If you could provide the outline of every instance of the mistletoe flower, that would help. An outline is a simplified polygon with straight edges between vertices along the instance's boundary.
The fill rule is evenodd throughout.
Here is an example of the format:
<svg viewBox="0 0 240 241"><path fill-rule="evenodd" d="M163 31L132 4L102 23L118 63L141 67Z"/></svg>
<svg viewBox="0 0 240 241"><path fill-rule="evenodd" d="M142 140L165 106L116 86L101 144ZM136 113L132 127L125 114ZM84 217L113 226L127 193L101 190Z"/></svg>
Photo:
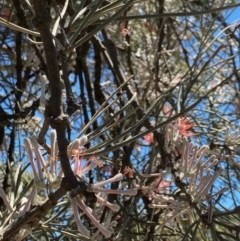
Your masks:
<svg viewBox="0 0 240 241"><path fill-rule="evenodd" d="M180 135L187 137L190 137L196 135L188 130L191 130L194 125L195 124L188 121L190 120L186 117L180 117L177 121L177 127Z"/></svg>
<svg viewBox="0 0 240 241"><path fill-rule="evenodd" d="M117 225L117 222L115 221L111 221L114 213L113 212L112 210L108 210L108 212L106 216L105 215L104 226L105 227L109 230L110 230L111 233L114 233L114 227L118 226ZM97 239L98 241L99 233L100 233L99 228L91 238L93 240Z"/></svg>
<svg viewBox="0 0 240 241"><path fill-rule="evenodd" d="M216 181L224 171L224 168L220 167L217 171L215 166L219 163L215 156L213 155L207 158L205 156L210 147L204 145L200 148L188 141L187 137L183 137L181 160L177 163L174 164L172 175L173 175L173 180L180 182L185 185L177 185L178 189L170 196L166 196L163 192L160 196L154 189L148 191L149 197L153 202L148 206L151 208L163 208L167 214L163 223L155 229L158 230L171 221L183 214L188 215L192 223L194 222L195 211L192 207L192 203L201 204L216 197L221 194L229 190L228 188L223 188L210 194L209 192ZM213 209L209 208L208 222L211 222L211 220ZM214 166L214 172L211 170Z"/></svg>
<svg viewBox="0 0 240 241"><path fill-rule="evenodd" d="M18 217L24 214L31 209L30 208L30 207L33 202L34 198L36 194L36 190L34 187L29 197L28 198L24 197L22 198L21 202L21 206L20 208L17 216L14 217ZM11 213L15 212L14 211L14 209L11 205L3 189L1 187L0 189L0 196L3 200L6 206L8 211Z"/></svg>
<svg viewBox="0 0 240 241"><path fill-rule="evenodd" d="M122 28L121 32L124 37L125 37L130 34L130 31L126 28Z"/></svg>
<svg viewBox="0 0 240 241"><path fill-rule="evenodd" d="M11 218L16 219L23 215L28 211L29 211L32 203L33 203L35 195L36 195L36 190L34 187L29 197L28 198L24 197L21 200L21 205L18 211L14 209L16 208L12 206L11 205L3 189L1 187L0 190L0 195L4 202L9 212L10 212ZM19 241L24 240L24 238L28 236L32 231L32 228L27 226L27 227L22 228L16 236L17 239L15 240Z"/></svg>
<svg viewBox="0 0 240 241"><path fill-rule="evenodd" d="M50 134L51 142L50 166L50 171L47 169L47 165L42 155L38 145L37 138L33 135L30 139L26 138L25 137L24 144L25 142L25 147L29 156L33 172L34 178L34 183L36 188L45 188L46 186L45 181L45 177L48 179L49 183L50 189L53 188L59 187L62 178L61 171L57 176L56 171L57 170L56 163L56 158L58 150L56 139L56 133L54 129ZM36 158L34 160L33 154L33 150L34 150ZM45 176L44 178L43 172L44 170Z"/></svg>
<svg viewBox="0 0 240 241"><path fill-rule="evenodd" d="M61 171L58 175L56 174L57 170L57 161L58 149L58 145L56 139L56 131L54 130L53 129L50 133L51 145L50 162L50 170L48 174L48 178L50 187L51 188L59 187L62 179Z"/></svg>
<svg viewBox="0 0 240 241"><path fill-rule="evenodd" d="M30 210L32 204L33 205L34 205L36 196L37 196L37 189L35 188L33 188L28 198L24 197L21 199L20 203L21 205L18 211L19 212L14 213L14 219L17 219L25 214L26 214L26 212ZM19 232L17 236L19 241L22 240L29 235L32 231L32 227L27 225L25 225Z"/></svg>
<svg viewBox="0 0 240 241"><path fill-rule="evenodd" d="M103 165L94 155L87 160L83 160L85 151L84 146L87 141L87 136L84 136L78 139L71 143L68 149L68 154L69 158L73 157L73 161L71 165L75 175L79 176L86 180L85 173L93 169L98 166L99 167L103 167ZM115 176L109 179L93 184L89 184L86 191L90 192L99 193L96 196L97 200L99 203L108 207L113 211L117 211L120 209L119 205L111 203L103 199L99 194L101 193L110 194L137 195L137 188L124 190L118 189L109 189L103 188L103 186L111 183L121 181L123 178L123 174L120 173ZM111 232L99 222L96 218L92 213L91 209L85 204L82 196L77 196L73 197L70 193L70 199L72 204L74 216L79 230L82 234L88 237L90 236L89 230L83 225L78 213L78 207L80 208L104 236L108 239L111 235Z"/></svg>
<svg viewBox="0 0 240 241"><path fill-rule="evenodd" d="M104 166L103 165L100 161L99 162L95 156L91 156L88 160L83 162L83 159L85 150L83 149L85 144L87 141L87 136L84 136L79 139L77 139L69 146L68 153L70 159L72 155L73 157L73 162L71 165L74 170L74 174L79 176L81 177L85 175L83 174L87 172L90 170L91 170L97 166L100 167Z"/></svg>
<svg viewBox="0 0 240 241"><path fill-rule="evenodd" d="M176 165L177 169L181 172L179 176L182 182L189 183L187 190L188 194L192 195L193 201L202 202L200 201L206 200L206 196L209 190L213 185L216 179L223 173L224 169L221 167L216 172L215 170L214 175L211 175L211 168L217 165L218 161L215 155L210 156L208 159L206 157L204 162L203 159L204 156L209 149L209 147L204 145L200 149L192 143L191 144L185 136L183 139L183 151L180 163ZM226 191L226 189L222 189L218 194Z"/></svg>
<svg viewBox="0 0 240 241"><path fill-rule="evenodd" d="M173 220L181 215L182 215L188 212L188 208L185 207L185 208L181 206L178 206L178 208L173 211L169 212L165 217L165 219L162 224L157 226L155 229L155 231L157 231L161 229L162 227L168 223L169 223ZM177 206L174 206L175 209Z"/></svg>
<svg viewBox="0 0 240 241"><path fill-rule="evenodd" d="M205 170L209 169L217 164L218 164L218 160L217 160L215 155L212 155L208 160L204 161L202 161L203 156L204 156L209 149L209 147L205 145L200 148L192 143L188 141L189 140L185 137L184 136L183 140L181 160L180 162L177 166L182 173L182 179L185 175L185 177L189 177L191 174L195 174L195 176L197 176L200 170L201 167L201 171L205 171Z"/></svg>
<svg viewBox="0 0 240 241"><path fill-rule="evenodd" d="M181 117L176 120L176 121L171 123L166 126L165 137L165 148L168 153L169 153L173 150L178 146L181 145L182 139L184 137L190 137L195 135L195 134L189 131L194 125L193 123L190 123L188 118L184 117Z"/></svg>
<svg viewBox="0 0 240 241"><path fill-rule="evenodd" d="M19 210L19 214L18 216L24 215L26 212L30 210L31 205L34 201L34 199L37 193L37 189L35 188L33 188L31 193L29 197L28 198L24 197L22 198L21 202L21 206Z"/></svg>
<svg viewBox="0 0 240 241"><path fill-rule="evenodd" d="M228 190L228 188L224 188L221 190L217 192L212 195L206 195L206 193L202 193L201 188L199 190L200 194L198 195L195 194L190 196L193 198L189 200L184 193L179 194L175 196L171 197L163 195L158 195L154 193L151 193L152 200L153 200L151 204L148 205L149 208L160 208L165 210L166 214L164 221L159 225L156 227L155 231L157 231L161 229L164 225L168 224L176 218L179 218L183 214L188 215L191 224L195 222L195 215L196 217L195 211L192 207L190 203L197 202L200 204L206 201L210 200L220 194ZM209 207L207 211L208 222L210 223L212 219L213 213L214 205L209 205ZM210 178L211 185L206 185L205 184L204 189L208 191L212 187L212 183L219 174L219 173ZM187 190L187 194L191 194L192 193ZM199 198L199 200L196 199Z"/></svg>
<svg viewBox="0 0 240 241"><path fill-rule="evenodd" d="M82 234L88 237L90 236L90 231L83 225L79 216L77 206L81 209L92 222L106 238L109 238L111 236L111 232L108 230L93 216L90 208L86 206L86 205L83 200L79 197L75 196L77 197L71 198L70 199L73 207L74 215L75 219L77 223L78 229Z"/></svg>
<svg viewBox="0 0 240 241"><path fill-rule="evenodd" d="M98 202L102 204L103 205L107 206L108 207L113 211L118 212L120 208L121 207L117 204L114 204L109 202L106 200L102 198L98 195L96 195Z"/></svg>
<svg viewBox="0 0 240 241"><path fill-rule="evenodd" d="M231 128L228 126L226 129L225 137L225 141L224 141L226 145L230 146L234 146L239 144L240 142L240 127L239 127L234 131L231 132Z"/></svg>
<svg viewBox="0 0 240 241"><path fill-rule="evenodd" d="M156 227L156 231L158 230L166 224L170 222L175 218L189 211L189 206L187 203L177 200L176 200L172 197L167 196L163 195L158 195L152 192L151 195L153 202L147 206L150 208L157 208L164 209L166 214L164 221L162 224Z"/></svg>
<svg viewBox="0 0 240 241"><path fill-rule="evenodd" d="M70 200L72 205L74 217L75 221L76 221L79 232L83 234L84 236L88 237L90 236L90 232L83 224L78 213L78 211L76 199L75 197L73 198L70 197Z"/></svg>
<svg viewBox="0 0 240 241"><path fill-rule="evenodd" d="M160 230L163 226L170 223L174 219L179 217L184 214L188 216L191 223L191 224L194 223L196 214L194 208L191 206L193 202L203 203L204 201L228 190L228 189L225 188L214 194L213 196L209 197L204 194L205 195L202 199L201 197L198 201L192 194L192 199L188 199L188 198L185 193L176 194L171 197L163 195L159 195L152 192L151 195L152 203L147 206L150 208L164 209L166 214L164 220L160 225L156 227L155 231L156 231ZM208 218L210 223L213 213L213 209L209 208L208 212L209 212ZM208 191L211 187L210 188L206 186L206 188ZM187 189L187 194L191 194ZM211 179L214 180L215 176ZM179 192L179 190L175 192L175 193Z"/></svg>
<svg viewBox="0 0 240 241"><path fill-rule="evenodd" d="M79 207L80 207L93 223L99 230L101 232L102 232L105 237L108 238L111 236L111 232L104 227L104 226L100 224L98 220L92 215L89 209L85 204L81 198L77 197L76 196L77 203Z"/></svg>
<svg viewBox="0 0 240 241"><path fill-rule="evenodd" d="M90 233L88 229L83 225L79 216L77 206L81 209L92 222L105 237L108 238L111 236L111 232L99 222L96 218L92 213L91 209L84 203L83 197L78 196L74 197L69 196L72 204L74 215L78 228L79 231L84 235L88 237L90 236ZM90 184L87 190L89 192L103 193L112 194L137 195L137 188L124 190L116 189L107 189L103 188L103 186L111 183L120 181L123 179L123 175L120 173L111 178L94 184ZM120 207L116 204L113 204L103 199L100 195L96 195L97 199L99 203L108 207L113 211L119 211Z"/></svg>
<svg viewBox="0 0 240 241"><path fill-rule="evenodd" d="M152 184L146 186L138 185L135 179L133 181L132 179L132 184L137 190L141 190L143 194L148 196L151 200L151 194L155 193L153 192L160 193L169 193L169 188L171 184L171 182L166 180L166 181L162 178L160 173L157 173L153 174L142 174L143 177L156 177L155 181L151 183Z"/></svg>
<svg viewBox="0 0 240 241"><path fill-rule="evenodd" d="M80 154L81 154L82 150L83 149L85 144L86 144L88 139L86 135L85 135L80 138L75 140L70 144L68 149L69 157L70 159L72 155L78 155L78 159ZM80 152L76 152L77 149Z"/></svg>
<svg viewBox="0 0 240 241"><path fill-rule="evenodd" d="M91 192L101 193L112 194L121 194L133 196L137 194L137 190L136 188L124 190L118 189L106 189L101 187L103 186L110 183L119 181L123 179L123 175L120 173L114 176L114 177L109 179L92 185L88 187L88 191Z"/></svg>
<svg viewBox="0 0 240 241"><path fill-rule="evenodd" d="M27 138L24 139L25 148L27 152L30 159L31 164L33 172L34 178L34 183L36 187L41 188L45 187L44 180L42 172L42 167L40 162L40 158L42 161L42 157L41 154L38 150L38 154L36 154L36 162L34 159L32 149L33 149L32 142L34 143L34 147L38 149L38 143L37 145L36 141L37 143L36 137L32 137L31 140Z"/></svg>

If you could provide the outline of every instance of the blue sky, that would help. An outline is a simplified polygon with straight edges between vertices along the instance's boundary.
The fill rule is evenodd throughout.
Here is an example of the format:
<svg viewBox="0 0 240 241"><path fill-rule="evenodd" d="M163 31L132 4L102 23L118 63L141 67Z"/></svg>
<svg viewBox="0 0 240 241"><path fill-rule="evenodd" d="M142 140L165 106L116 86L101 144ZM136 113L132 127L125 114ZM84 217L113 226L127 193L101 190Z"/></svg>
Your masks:
<svg viewBox="0 0 240 241"><path fill-rule="evenodd" d="M228 23L232 23L238 21L236 22L240 23L240 7L237 8L236 7L228 18L227 21Z"/></svg>

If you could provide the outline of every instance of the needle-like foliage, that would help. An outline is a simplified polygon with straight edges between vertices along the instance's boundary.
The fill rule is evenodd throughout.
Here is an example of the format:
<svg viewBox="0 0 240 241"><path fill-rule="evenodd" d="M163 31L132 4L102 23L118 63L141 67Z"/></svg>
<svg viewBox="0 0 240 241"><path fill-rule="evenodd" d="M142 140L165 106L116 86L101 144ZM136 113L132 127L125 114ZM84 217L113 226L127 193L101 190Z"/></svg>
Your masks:
<svg viewBox="0 0 240 241"><path fill-rule="evenodd" d="M193 240L234 241L240 239L239 229L240 139L239 127L240 101L240 29L236 14L240 6L239 1L217 0L204 1L166 0L47 0L3 0L0 4L0 183L0 240L77 240L156 241L160 240L179 241Z"/></svg>

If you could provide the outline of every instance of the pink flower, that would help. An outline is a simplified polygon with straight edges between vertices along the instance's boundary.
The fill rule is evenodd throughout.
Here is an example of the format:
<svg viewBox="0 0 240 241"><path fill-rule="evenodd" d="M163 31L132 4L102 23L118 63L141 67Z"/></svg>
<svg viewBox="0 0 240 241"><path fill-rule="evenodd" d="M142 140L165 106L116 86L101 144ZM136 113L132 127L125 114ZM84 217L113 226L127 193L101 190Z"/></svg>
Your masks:
<svg viewBox="0 0 240 241"><path fill-rule="evenodd" d="M77 206L81 209L92 222L105 237L108 238L111 236L111 230L110 232L107 228L106 222L105 225L104 225L100 223L98 218L94 215L93 214L92 209L87 206L84 201L84 197L78 196L72 197L70 193L69 197L72 204L74 217L76 221L78 228L79 231L84 235L88 237L90 236L90 232L83 224L81 220L79 215ZM123 178L123 174L119 173L113 177L106 180L101 181L94 184L89 185L87 189L88 192L104 193L109 194L120 194L133 196L137 194L137 189L135 188L123 190L121 189L107 189L102 186L104 186L113 182L118 182L122 180ZM117 212L120 208L121 207L117 204L109 202L99 195L95 195L99 203L108 207L113 211Z"/></svg>
<svg viewBox="0 0 240 241"><path fill-rule="evenodd" d="M130 32L127 28L123 28L121 31L122 35L125 37L130 34Z"/></svg>
<svg viewBox="0 0 240 241"><path fill-rule="evenodd" d="M178 120L178 125L179 133L180 135L188 137L196 135L196 134L189 131L194 125L194 123L190 122L189 122L188 118L184 117L180 117Z"/></svg>
<svg viewBox="0 0 240 241"><path fill-rule="evenodd" d="M127 25L127 21L126 21L122 23L121 30L122 35L125 37L130 34L130 32L128 28L127 27L128 23Z"/></svg>
<svg viewBox="0 0 240 241"><path fill-rule="evenodd" d="M130 178L134 178L132 169L129 167L125 167L124 171L124 175L129 177Z"/></svg>
<svg viewBox="0 0 240 241"><path fill-rule="evenodd" d="M79 139L77 139L73 142L71 143L69 148L68 150L69 154L69 158L71 158L73 155L73 161L71 165L74 170L74 174L77 175L82 175L88 171L96 167L96 166L101 167L103 167L103 165L93 154L88 160L84 161L83 161L86 149L84 147L87 141L87 136L84 136Z"/></svg>

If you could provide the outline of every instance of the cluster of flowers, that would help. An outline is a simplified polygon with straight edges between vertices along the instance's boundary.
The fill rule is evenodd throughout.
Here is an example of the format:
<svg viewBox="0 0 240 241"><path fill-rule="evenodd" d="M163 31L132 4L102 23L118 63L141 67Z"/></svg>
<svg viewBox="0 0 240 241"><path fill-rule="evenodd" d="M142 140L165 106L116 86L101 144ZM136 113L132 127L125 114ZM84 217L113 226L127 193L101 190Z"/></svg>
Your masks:
<svg viewBox="0 0 240 241"><path fill-rule="evenodd" d="M218 163L217 157L213 155L208 158L204 157L208 151L209 147L205 145L199 148L188 140L186 137L183 137L182 153L180 162L175 165L176 170L178 170L178 177L185 187L184 191L178 189L174 192L181 195L172 195L172 197L161 195L152 194L151 196L154 201L150 206L152 208L166 208L168 211L167 217L162 224L155 229L160 229L167 223L171 222L175 218L185 213L187 213L192 224L195 220L194 209L190 207L192 203L202 204L215 199L219 195L229 190L227 188L223 188L219 190L212 194L209 194L209 191L212 187L217 178L224 172L224 168L220 167L216 171L216 166ZM211 208L211 214L208 214L208 220L210 223L212 216L212 206L208 206ZM212 171L212 167L215 167L215 172Z"/></svg>
<svg viewBox="0 0 240 241"><path fill-rule="evenodd" d="M181 159L175 163L172 168L160 174L161 180L166 183L170 181L168 176L172 176L171 181L173 183L177 181L182 183L184 188L182 189L176 186L175 191L169 196L169 185L162 185L160 194L148 187L140 187L133 183L136 187L140 188L147 193L148 197L153 201L149 204L149 208L164 209L166 215L164 221L156 227L156 231L160 229L165 225L171 223L172 220L183 215L188 215L192 224L195 220L196 214L192 206L193 202L197 205L205 203L213 203L212 201L219 195L229 190L229 188L223 188L218 190L211 194L209 191L213 186L216 180L224 171L224 167L216 167L219 162L215 155L213 155L208 158L206 157L209 147L204 145L200 148L189 141L189 137L196 135L189 131L193 126L193 123L190 123L188 119L183 117L178 119L174 122L166 126L165 131L165 149L167 153L181 153ZM209 204L208 217L208 222L211 222L214 206ZM234 139L239 138L237 131L231 134L230 139ZM225 139L229 140L229 130ZM165 177L168 177L167 181ZM173 172L173 167L175 171Z"/></svg>
<svg viewBox="0 0 240 241"><path fill-rule="evenodd" d="M73 209L74 217L76 221L79 230L84 236L90 237L90 232L83 224L79 215L78 211L78 207L80 208L98 229L94 236L95 237L99 234L99 230L107 239L112 235L110 230L112 225L115 225L111 222L111 214L108 215L108 220L105 220L105 226L98 221L96 217L96 212L93 216L93 210L85 204L85 196L79 196L71 197L71 194L69 195ZM136 188L124 190L118 189L111 189L103 188L104 186L109 184L113 182L120 182L123 178L123 174L119 173L113 177L106 180L93 184L89 184L88 191L91 192L97 193L96 197L98 202L102 205L106 206L111 210L116 212L120 209L119 205L109 202L100 195L102 194L119 194L128 195L132 196L137 194L137 190ZM83 138L77 139L70 145L69 150L69 156L73 155L73 160L72 167L75 174L85 180L85 173L88 171L93 169L98 166L100 167L104 166L93 156L86 161L84 165L80 156L84 153L82 148L87 141L86 135Z"/></svg>
<svg viewBox="0 0 240 241"><path fill-rule="evenodd" d="M46 188L46 178L49 184L49 189L51 192L53 188L59 187L62 177L62 172L60 171L56 174L58 169L57 166L56 157L58 152L58 148L56 140L56 132L52 131L50 135L51 139L51 151L49 164L46 163L39 147L36 136L33 136L29 139L30 138L25 138L24 142L26 151L27 151L30 160L34 178L34 185L30 194L28 198L23 197L21 201L20 209L18 209L10 203L7 196L6 196L4 191L0 187L0 194L8 210L12 216L12 220L13 220L23 215L30 210L31 206L36 204L37 200L37 194L38 190ZM23 228L25 229L21 229L17 236L17 241L23 240L27 236L31 233L31 228L27 226ZM48 165L50 167L48 170Z"/></svg>
<svg viewBox="0 0 240 241"><path fill-rule="evenodd" d="M23 198L21 207L18 211L18 214L14 216L16 218L24 214L31 209L31 205L35 205L35 201L38 191L44 189L48 188L50 192L59 187L64 174L58 161L58 147L56 139L56 133L54 129L50 134L51 144L51 151L48 162L45 160L37 141L37 137L33 136L24 140L25 148L28 154L30 160L34 178L34 186L28 199ZM107 239L111 236L111 226L115 224L111 220L111 215L108 215L108 220L104 220L104 225L100 223L96 214L85 202L85 197L81 195L72 195L74 191L68 195L73 209L73 213L79 232L85 236L90 237L90 232L83 224L80 217L78 208L85 214L98 229L94 236L99 236L100 231ZM87 136L83 136L70 144L68 150L68 155L72 169L75 175L80 178L86 180L85 173L97 167L102 167L103 165L94 155L87 160L83 160L85 150L84 147L87 141ZM123 190L121 189L108 189L103 187L113 182L117 182L123 180L123 174L120 173L115 176L104 181L88 185L88 192L96 193L97 202L101 205L107 206L112 211L118 211L121 207L117 204L108 202L106 199L107 194L137 195L137 188ZM0 195L3 199L7 208L10 213L17 213L16 208L11 206L2 188L0 190ZM20 230L17 240L18 241L22 240L31 233L31 227L27 227Z"/></svg>
<svg viewBox="0 0 240 241"><path fill-rule="evenodd" d="M136 195L139 190L151 200L150 208L165 209L166 217L162 223L156 227L156 231L168 224L174 219L182 215L188 214L190 220L193 224L195 218L194 209L190 207L192 203L199 204L211 201L220 194L229 190L224 188L210 195L209 192L217 178L223 173L224 169L221 167L213 173L212 168L216 168L218 161L214 155L207 158L205 156L209 148L208 146L198 147L189 141L188 137L193 135L188 131L193 125L187 120L182 118L167 126L165 130L165 148L168 153L181 146L181 159L173 165L177 175L170 169L164 172L149 174L141 174L146 178L155 176L160 184L156 186L156 182L146 186L139 185L135 179L132 182L134 188L125 190L119 189L109 189L105 187L111 183L122 181L124 174L120 173L109 179L92 184L88 184L88 192L95 193L99 205L104 205L109 208L109 212L105 218L104 223L99 223L99 215L87 205L86 198L82 195L74 195L74 190L68 194L73 209L73 213L79 232L87 237L96 238L101 233L108 239L112 234L111 230L114 225L112 221L112 214L120 209L119 205L115 203L111 203L106 200L108 194ZM51 145L51 152L49 156L49 160L46 162L38 145L36 137L26 138L24 142L26 150L29 156L34 176L34 186L28 200L22 200L23 204L19 210L18 216L26 213L34 203L34 199L39 189L45 189L47 184L50 191L59 187L63 176L63 172L58 161L58 147L56 139L56 133L54 130L50 133ZM87 143L87 136L84 136L70 143L68 150L68 155L72 169L75 175L80 178L86 180L85 174L91 169L104 166L94 155L87 160L83 159L85 151L84 145ZM88 229L84 225L79 214L79 210L86 215L97 228L97 232L92 235ZM12 213L16 211L9 203L2 189L0 189L0 194L4 201L10 213ZM21 230L18 236L18 241L22 240L31 232L31 228L27 227ZM174 192L170 194L170 184L176 182L176 178L183 184L184 190L177 186ZM212 217L213 209L212 204L209 210L208 221L210 222ZM173 176L169 182L169 175ZM153 141L153 134L150 139Z"/></svg>

